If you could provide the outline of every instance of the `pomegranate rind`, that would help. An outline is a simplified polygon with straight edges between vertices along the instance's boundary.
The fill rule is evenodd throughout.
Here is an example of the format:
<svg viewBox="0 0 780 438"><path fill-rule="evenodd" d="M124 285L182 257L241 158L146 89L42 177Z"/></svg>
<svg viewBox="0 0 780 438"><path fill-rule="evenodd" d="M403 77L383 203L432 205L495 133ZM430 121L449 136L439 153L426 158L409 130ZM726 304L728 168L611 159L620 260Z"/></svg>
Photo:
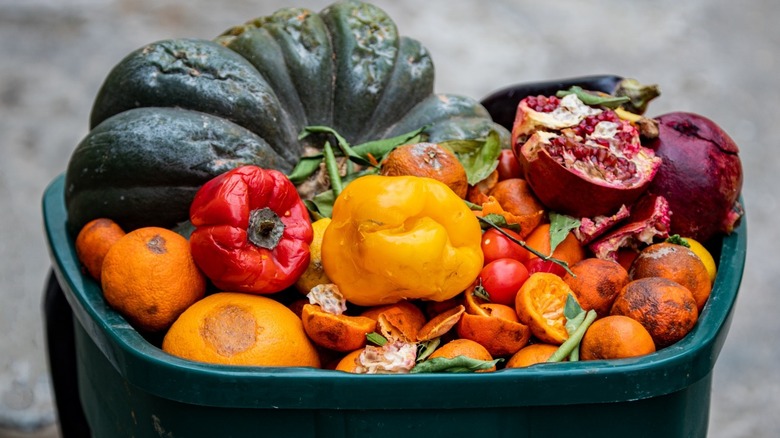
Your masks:
<svg viewBox="0 0 780 438"><path fill-rule="evenodd" d="M731 137L710 119L694 113L674 112L657 117L659 124L659 136L652 142L648 144L662 160L657 176L649 187L651 192L664 196L669 202L673 215L671 223L671 233L693 238L700 242L706 242L718 234L729 234L739 222L744 212L739 200L743 182L743 172L738 147Z"/></svg>
<svg viewBox="0 0 780 438"><path fill-rule="evenodd" d="M622 249L639 250L642 246L651 244L657 239L664 239L668 237L672 214L667 200L661 196L646 194L633 207L630 215L625 224L609 232L591 244L589 248L596 258L618 261L618 251Z"/></svg>

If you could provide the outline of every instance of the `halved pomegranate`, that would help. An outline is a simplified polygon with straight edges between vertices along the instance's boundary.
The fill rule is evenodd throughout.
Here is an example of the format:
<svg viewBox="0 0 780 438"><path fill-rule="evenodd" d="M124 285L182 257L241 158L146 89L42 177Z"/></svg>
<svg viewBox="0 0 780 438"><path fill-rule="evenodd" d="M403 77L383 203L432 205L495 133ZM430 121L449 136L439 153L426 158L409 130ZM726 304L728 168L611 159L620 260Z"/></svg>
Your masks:
<svg viewBox="0 0 780 438"><path fill-rule="evenodd" d="M520 102L513 132L513 150L522 167L525 178L541 202L552 211L580 218L614 214L622 205L631 205L645 191L661 164L661 160L649 149L641 146L638 129L628 121L620 119L614 111L591 107L582 103L576 95L570 94L560 99L541 96L525 98Z"/></svg>

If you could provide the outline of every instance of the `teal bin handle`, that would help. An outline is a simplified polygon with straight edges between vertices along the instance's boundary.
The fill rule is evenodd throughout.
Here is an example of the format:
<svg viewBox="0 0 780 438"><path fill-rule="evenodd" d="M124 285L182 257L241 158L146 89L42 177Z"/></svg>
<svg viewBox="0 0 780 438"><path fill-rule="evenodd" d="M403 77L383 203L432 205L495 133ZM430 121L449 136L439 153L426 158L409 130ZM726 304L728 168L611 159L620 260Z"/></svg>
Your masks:
<svg viewBox="0 0 780 438"><path fill-rule="evenodd" d="M716 280L709 298L694 329L680 342L649 355L631 359L545 364L481 374L444 374L363 375L307 368L239 367L204 364L173 357L147 341L103 301L100 285L83 273L75 253L73 238L67 232L67 215L64 199L64 174L51 181L43 196L44 228L53 269L77 320L120 375L130 384L159 397L184 403L229 408L320 409L399 409L468 408L478 400L481 408L620 402L656 397L685 389L710 374L727 336L744 269L747 240L746 219L729 235L722 239ZM462 397L438 397L442 393L451 392L454 385ZM383 395L366 397L367 392Z"/></svg>

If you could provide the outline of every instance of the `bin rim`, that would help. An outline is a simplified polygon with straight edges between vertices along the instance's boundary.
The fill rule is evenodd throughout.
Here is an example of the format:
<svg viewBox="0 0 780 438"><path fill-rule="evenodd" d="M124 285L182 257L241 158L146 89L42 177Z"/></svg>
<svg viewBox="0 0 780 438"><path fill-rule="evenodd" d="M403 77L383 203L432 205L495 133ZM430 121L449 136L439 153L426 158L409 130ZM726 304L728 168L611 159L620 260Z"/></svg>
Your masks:
<svg viewBox="0 0 780 438"><path fill-rule="evenodd" d="M695 327L685 338L673 345L646 356L630 359L548 364L540 364L533 367L501 370L493 373L447 374L361 375L307 368L241 367L203 364L171 356L146 340L103 300L99 285L83 273L75 253L73 238L68 234L65 201L65 174L60 174L47 186L42 201L44 229L53 269L78 322L120 375L130 384L158 397L189 404L231 408L316 409L412 409L531 406L623 402L661 396L682 390L710 374L727 335L744 269L747 241L747 228L745 217L731 234L723 237L718 266L719 271L710 296Z"/></svg>

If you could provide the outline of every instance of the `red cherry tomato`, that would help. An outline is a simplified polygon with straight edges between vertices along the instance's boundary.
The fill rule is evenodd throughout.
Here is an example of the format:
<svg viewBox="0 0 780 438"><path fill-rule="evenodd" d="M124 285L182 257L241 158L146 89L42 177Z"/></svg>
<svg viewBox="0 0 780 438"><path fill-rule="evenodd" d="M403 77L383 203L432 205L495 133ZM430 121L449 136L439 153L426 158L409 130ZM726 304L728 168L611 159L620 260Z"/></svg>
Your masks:
<svg viewBox="0 0 780 438"><path fill-rule="evenodd" d="M561 266L551 261L546 261L537 257L531 259L525 264L530 275L537 272L541 272L552 273L559 276L563 278L566 273L565 269Z"/></svg>
<svg viewBox="0 0 780 438"><path fill-rule="evenodd" d="M491 302L505 305L514 306L515 298L519 290L529 276L528 272L525 266L522 262L512 259L506 258L502 258L493 261L484 266L479 275L479 280L482 286L488 294Z"/></svg>
<svg viewBox="0 0 780 438"><path fill-rule="evenodd" d="M499 161L497 169L498 173L498 181L511 178L523 178L521 166L517 160L513 151L509 149L503 149L500 153L498 160Z"/></svg>
<svg viewBox="0 0 780 438"><path fill-rule="evenodd" d="M524 263L529 259L530 253L524 248L508 238L496 229L490 228L483 234L481 245L484 257L484 265L501 258L508 258L517 260ZM510 230L503 230L518 240L522 240L520 235Z"/></svg>

